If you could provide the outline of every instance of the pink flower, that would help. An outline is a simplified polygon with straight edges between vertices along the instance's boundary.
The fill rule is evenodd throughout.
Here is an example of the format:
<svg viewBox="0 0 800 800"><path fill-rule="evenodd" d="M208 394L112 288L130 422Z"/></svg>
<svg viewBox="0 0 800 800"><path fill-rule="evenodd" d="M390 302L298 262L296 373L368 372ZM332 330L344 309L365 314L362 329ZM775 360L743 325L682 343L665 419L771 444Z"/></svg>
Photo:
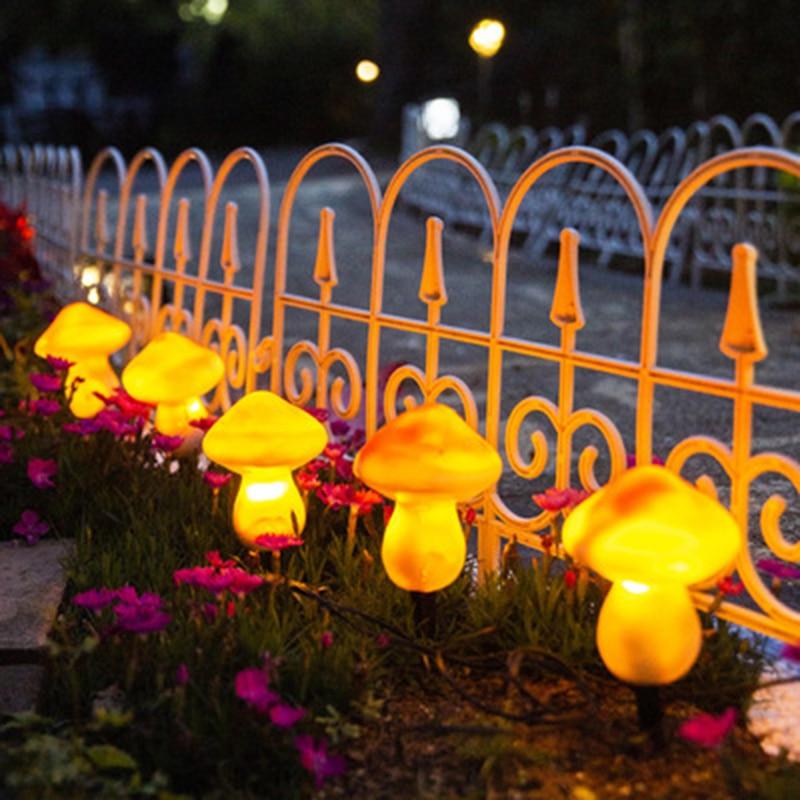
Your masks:
<svg viewBox="0 0 800 800"><path fill-rule="evenodd" d="M317 744L311 735L302 735L295 738L294 743L300 757L300 764L313 776L316 789L321 789L328 778L337 776L345 772L347 763L343 757L338 755L330 755L327 751L327 741L321 740Z"/></svg>
<svg viewBox="0 0 800 800"><path fill-rule="evenodd" d="M13 533L23 537L30 546L36 544L41 537L48 532L50 525L42 519L36 511L28 509L22 512L20 519L16 522L12 528Z"/></svg>
<svg viewBox="0 0 800 800"><path fill-rule="evenodd" d="M329 413L326 409L313 407L303 409L322 423L324 423L328 420Z"/></svg>
<svg viewBox="0 0 800 800"><path fill-rule="evenodd" d="M233 561L223 561L217 551L211 551L205 555L211 566L200 566L176 570L173 574L173 580L176 585L188 585L203 589L217 595L227 591L237 595L246 595L264 584L264 580L259 576L250 574L244 570L235 566Z"/></svg>
<svg viewBox="0 0 800 800"><path fill-rule="evenodd" d="M115 602L119 598L115 590L104 588L94 588L72 596L72 603L76 605L90 610L96 613Z"/></svg>
<svg viewBox="0 0 800 800"><path fill-rule="evenodd" d="M207 562L212 566L219 569L230 567L234 567L237 563L231 559L222 559L222 558L218 550L213 550L205 552L204 556Z"/></svg>
<svg viewBox="0 0 800 800"><path fill-rule="evenodd" d="M0 441L9 442L23 438L25 434L23 430L18 429L11 425L0 425Z"/></svg>
<svg viewBox="0 0 800 800"><path fill-rule="evenodd" d="M101 424L94 419L81 419L74 422L70 422L62 424L62 430L65 432L83 436L88 436L98 432L101 428Z"/></svg>
<svg viewBox="0 0 800 800"><path fill-rule="evenodd" d="M212 416L206 416L206 417L189 421L189 425L196 428L205 433L218 421L218 417Z"/></svg>
<svg viewBox="0 0 800 800"><path fill-rule="evenodd" d="M385 633L381 633L376 636L375 641L376 644L379 648L384 649L390 645L391 639L389 635Z"/></svg>
<svg viewBox="0 0 800 800"><path fill-rule="evenodd" d="M45 358L50 367L56 371L61 372L66 371L76 363L69 360L51 355L47 355Z"/></svg>
<svg viewBox="0 0 800 800"><path fill-rule="evenodd" d="M14 459L14 452L13 447L9 444L0 442L0 464L9 464L13 463Z"/></svg>
<svg viewBox="0 0 800 800"><path fill-rule="evenodd" d="M168 626L171 621L170 615L163 611L162 606L163 601L159 595L151 593L144 593L139 597L125 601L118 595L120 601L114 607L118 628L122 631L141 634L159 632Z"/></svg>
<svg viewBox="0 0 800 800"><path fill-rule="evenodd" d="M342 484L324 483L317 491L317 495L322 502L332 510L337 510L350 505L352 498L353 488L348 484Z"/></svg>
<svg viewBox="0 0 800 800"><path fill-rule="evenodd" d="M48 417L52 416L60 411L61 407L60 403L56 400L45 398L40 398L30 402L29 409L32 413L44 417Z"/></svg>
<svg viewBox="0 0 800 800"><path fill-rule="evenodd" d="M62 387L62 379L58 376L45 373L30 373L29 376L31 383L38 391L45 393L50 393L59 392Z"/></svg>
<svg viewBox="0 0 800 800"><path fill-rule="evenodd" d="M544 493L532 495L532 498L537 505L544 510L555 512L565 510L569 510L584 500L590 494L585 491L568 488L560 490L554 487L550 487Z"/></svg>
<svg viewBox="0 0 800 800"><path fill-rule="evenodd" d="M686 740L705 748L716 748L722 743L734 726L737 718L737 712L735 708L729 707L721 715L717 716L709 714L703 714L686 721L681 725L678 731L679 735Z"/></svg>
<svg viewBox="0 0 800 800"><path fill-rule="evenodd" d="M185 663L181 663L175 670L174 681L177 686L185 686L189 682L190 674L188 667Z"/></svg>
<svg viewBox="0 0 800 800"><path fill-rule="evenodd" d="M333 632L329 630L324 630L320 636L320 646L324 649L328 649L333 645L334 641L334 636Z"/></svg>
<svg viewBox="0 0 800 800"><path fill-rule="evenodd" d="M337 437L346 437L349 433L351 429L350 424L345 421L340 419L337 419L330 422L330 429L332 434Z"/></svg>
<svg viewBox="0 0 800 800"><path fill-rule="evenodd" d="M203 479L209 487L217 491L227 484L232 478L232 473L223 473L210 470L206 470L203 474Z"/></svg>
<svg viewBox="0 0 800 800"><path fill-rule="evenodd" d="M324 449L323 454L330 460L335 462L342 458L346 451L346 447L341 444L328 444Z"/></svg>
<svg viewBox="0 0 800 800"><path fill-rule="evenodd" d="M155 405L142 402L135 399L122 389L118 387L113 390L112 394L108 397L95 393L106 405L115 407L122 416L129 419L136 418L143 421L148 419Z"/></svg>
<svg viewBox="0 0 800 800"><path fill-rule="evenodd" d="M280 696L269 689L269 677L267 671L262 668L247 668L237 673L235 680L235 694L248 705L260 713L268 713L271 707L280 701Z"/></svg>
<svg viewBox="0 0 800 800"><path fill-rule="evenodd" d="M342 480L347 481L351 481L353 477L353 462L347 458L343 458L335 461L335 467L336 475Z"/></svg>
<svg viewBox="0 0 800 800"><path fill-rule="evenodd" d="M626 467L630 469L637 465L637 460L635 454L626 454ZM665 463L663 459L656 455L652 455L650 464L656 465L663 466Z"/></svg>
<svg viewBox="0 0 800 800"><path fill-rule="evenodd" d="M287 535L273 534L264 534L257 537L254 542L257 546L266 550L277 551L293 547L303 546L304 542L302 538Z"/></svg>
<svg viewBox="0 0 800 800"><path fill-rule="evenodd" d="M152 443L153 447L166 453L172 452L178 449L183 444L184 438L180 436L170 436L162 434L157 434L152 437Z"/></svg>
<svg viewBox="0 0 800 800"><path fill-rule="evenodd" d="M757 568L778 579L793 580L800 579L800 568L790 565L775 559L759 559L756 564Z"/></svg>
<svg viewBox="0 0 800 800"><path fill-rule="evenodd" d="M104 430L109 432L116 438L120 439L128 437L132 438L138 435L142 426L142 419L138 417L128 418L121 411L107 407L97 414L94 420L99 430Z"/></svg>
<svg viewBox="0 0 800 800"><path fill-rule="evenodd" d="M800 662L800 644L785 644L781 652L781 657L788 660L796 662Z"/></svg>
<svg viewBox="0 0 800 800"><path fill-rule="evenodd" d="M297 708L283 703L277 703L269 709L270 720L276 727L285 729L293 726L305 716L306 710L301 708Z"/></svg>
<svg viewBox="0 0 800 800"><path fill-rule="evenodd" d="M31 458L28 462L27 469L27 474L30 479L36 488L43 489L56 487L52 479L55 475L57 471L57 464L54 460L46 459Z"/></svg>

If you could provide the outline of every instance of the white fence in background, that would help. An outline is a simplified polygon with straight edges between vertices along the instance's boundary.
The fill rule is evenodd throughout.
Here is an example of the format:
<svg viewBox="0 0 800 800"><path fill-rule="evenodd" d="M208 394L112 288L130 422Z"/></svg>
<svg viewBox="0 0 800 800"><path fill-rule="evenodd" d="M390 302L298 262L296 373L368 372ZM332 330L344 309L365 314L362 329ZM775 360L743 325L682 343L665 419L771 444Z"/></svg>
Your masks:
<svg viewBox="0 0 800 800"><path fill-rule="evenodd" d="M706 275L730 272L730 248L738 241L751 241L760 252L759 278L769 278L779 298L800 287L800 273L795 265L800 253L800 183L769 170L757 168L722 174L701 189L683 214L672 235L666 255L668 280L687 278L697 287ZM641 186L654 208L662 207L682 180L709 158L738 148L764 145L793 151L800 147L800 112L793 113L780 124L765 114L753 114L741 126L723 114L682 129L674 126L660 134L644 129L630 135L618 130L603 131L588 143L623 163ZM581 230L582 248L596 251L600 266L609 266L617 256L642 258L642 246L637 221L621 187L607 172L580 164L573 164L545 177L523 207L514 224L515 235L527 238L524 246L536 257L556 243L564 226ZM504 198L530 163L558 148L585 145L588 138L585 128L578 124L565 129L550 127L537 131L524 125L513 129L494 123L479 128L471 139L459 143L486 167ZM490 224L481 199L464 175L440 166L411 183L405 198L424 213L435 213L450 225L459 225L490 234ZM405 109L403 153L407 156L431 144L424 131L418 105Z"/></svg>
<svg viewBox="0 0 800 800"><path fill-rule="evenodd" d="M735 367L733 380L668 369L658 362L661 286L672 237L693 199L707 187L738 170L783 171L800 180L800 158L775 148L748 148L725 153L694 167L667 198L657 219L642 186L622 163L598 149L574 146L546 154L526 167L502 205L492 178L476 158L454 147L433 147L413 155L398 168L383 193L367 161L347 146L328 144L311 151L299 162L283 194L278 221L272 295L264 297L270 194L265 164L254 151L243 148L230 153L215 173L201 150L187 149L169 167L157 151L144 149L127 164L115 149L106 149L94 159L83 182L76 152L55 148L5 149L0 170L0 195L11 202L27 201L37 229L39 251L49 275L74 286L81 270L99 269L115 311L130 320L135 332L133 350L163 329L179 330L218 349L226 364L226 377L213 399L214 408L226 408L235 394L267 386L297 404L327 407L346 420L363 416L368 436L375 430L381 410L390 419L412 394L432 400L445 395L503 456L508 469L522 480L532 480L554 466L555 484L596 488L597 447L576 447L575 434L588 426L602 438L611 476L626 468L626 448L616 422L596 409L574 407L576 370L628 379L636 388L635 459L649 464L653 455L654 393L666 387L728 400L732 409L729 442L701 435L682 439L667 456L667 466L679 473L696 457L712 459L727 479L722 488L741 527L744 546L736 568L749 593L751 605L723 602L721 616L790 641L800 640L800 613L780 600L755 568L752 547L759 535L778 559L800 562L800 543L787 538L779 525L788 501L776 493L755 509L751 484L766 474L779 476L800 492L800 464L781 452L752 452L754 407L800 412L800 393L756 383L754 366L767 356L758 315L755 248L739 243L733 250L729 311L719 348ZM576 335L584 323L579 294L578 233L569 227L561 231L559 267L550 318L561 340L555 345L515 337L506 333L506 287L510 242L525 197L562 167L603 174L630 206L643 260L643 300L638 359L624 360L576 348ZM456 327L440 319L447 297L441 242L443 223L433 216L427 220L425 257L417 281L426 319L384 311L384 283L388 232L400 191L415 177L446 162L468 176L484 205L492 240L490 315L486 328ZM332 210L322 209L311 295L287 291L290 222L299 189L313 165L329 159L347 162L359 174L369 201L373 244L369 300L362 307L338 301ZM483 570L497 566L502 540L510 537L535 548L552 520L550 512L514 513L497 489L476 501L479 557ZM255 246L244 271L238 243L238 206L230 201L223 208L219 199L234 166L249 164L256 188ZM530 395L512 404L503 396L503 365L522 359L533 368L545 362L558 368L557 396ZM462 377L440 370L441 346L455 342L478 348L484 361L486 397L479 402ZM424 363L399 367L381 389L382 346L397 331L424 339ZM199 171L203 235L196 256L189 245L190 197L176 195L177 181L187 168ZM344 319L364 333L365 356L357 359L334 334L333 324ZM301 341L288 341L285 320L291 310L304 310L316 322ZM150 192L133 194L145 164L151 172ZM148 203L157 208L155 235L148 228ZM711 595L701 590L694 595L700 608L711 604ZM707 492L717 492L707 475L698 482ZM523 437L533 445L530 455L520 450ZM556 441L549 450L543 421ZM753 511L759 512L755 530L750 531Z"/></svg>

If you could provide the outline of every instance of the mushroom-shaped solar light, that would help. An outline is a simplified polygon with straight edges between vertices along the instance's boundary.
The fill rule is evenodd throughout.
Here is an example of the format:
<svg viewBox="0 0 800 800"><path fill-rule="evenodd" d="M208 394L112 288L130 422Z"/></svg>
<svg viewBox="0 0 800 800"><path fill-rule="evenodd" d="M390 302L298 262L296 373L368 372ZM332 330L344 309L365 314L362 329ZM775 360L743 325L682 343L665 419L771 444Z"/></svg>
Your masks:
<svg viewBox="0 0 800 800"><path fill-rule="evenodd" d="M154 424L159 433L171 436L186 436L192 432L189 422L206 416L207 411L200 397L217 385L224 375L224 363L216 352L174 332L165 332L156 336L131 360L122 372L122 382L125 389L135 400L156 405Z"/></svg>
<svg viewBox="0 0 800 800"><path fill-rule="evenodd" d="M35 354L43 358L50 355L74 362L67 374L65 385L67 393L75 385L70 402L70 409L76 417L84 418L94 417L105 405L95 393L104 395L120 384L108 357L127 343L131 335L131 328L122 321L88 303L76 302L62 308L50 325L39 337L34 346Z"/></svg>
<svg viewBox="0 0 800 800"><path fill-rule="evenodd" d="M255 549L255 538L265 534L294 536L304 528L306 514L303 502L290 471L317 456L327 444L326 428L307 412L294 406L272 392L256 391L244 396L223 415L204 437L202 446L207 458L243 476L234 504L233 523L236 533L246 546Z"/></svg>
<svg viewBox="0 0 800 800"><path fill-rule="evenodd" d="M495 482L502 472L502 463L496 451L453 410L441 404L427 403L399 415L374 434L358 454L354 464L354 473L367 485L396 501L395 509L385 531L382 547L382 561L389 577L395 584L406 590L426 593L440 590L454 581L462 571L466 556L466 544L456 508L456 502L469 500Z"/></svg>
<svg viewBox="0 0 800 800"><path fill-rule="evenodd" d="M614 583L600 611L596 634L599 652L609 670L620 679L636 686L656 686L671 683L689 671L699 654L702 639L699 621L687 588L721 573L733 563L741 545L741 532L729 510L662 466L645 466L631 469L576 507L566 519L563 529L563 544L568 553Z"/></svg>

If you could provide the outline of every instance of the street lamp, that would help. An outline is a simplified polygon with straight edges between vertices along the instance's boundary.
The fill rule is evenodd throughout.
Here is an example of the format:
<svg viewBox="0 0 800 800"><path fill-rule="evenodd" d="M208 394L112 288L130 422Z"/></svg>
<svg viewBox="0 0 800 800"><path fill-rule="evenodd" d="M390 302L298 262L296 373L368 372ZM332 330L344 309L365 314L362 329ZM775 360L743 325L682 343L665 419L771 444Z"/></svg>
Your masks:
<svg viewBox="0 0 800 800"><path fill-rule="evenodd" d="M380 76L380 68L376 63L367 59L365 59L358 62L355 69L355 73L358 80L364 83L372 83Z"/></svg>
<svg viewBox="0 0 800 800"><path fill-rule="evenodd" d="M480 21L473 27L468 40L470 46L478 56L478 116L480 120L484 119L489 105L492 63L491 59L495 56L502 46L505 36L505 26L499 20L486 18Z"/></svg>

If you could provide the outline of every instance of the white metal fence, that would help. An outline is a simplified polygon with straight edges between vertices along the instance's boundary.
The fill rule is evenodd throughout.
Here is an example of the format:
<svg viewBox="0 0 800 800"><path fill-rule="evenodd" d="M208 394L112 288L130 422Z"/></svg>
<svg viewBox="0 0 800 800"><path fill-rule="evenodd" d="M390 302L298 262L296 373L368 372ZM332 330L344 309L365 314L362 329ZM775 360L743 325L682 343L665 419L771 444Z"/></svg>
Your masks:
<svg viewBox="0 0 800 800"><path fill-rule="evenodd" d="M94 159L83 182L76 152L49 148L5 148L0 173L0 196L12 202L27 201L37 229L39 251L49 275L74 286L80 270L96 269L109 289L112 307L134 325L133 350L163 329L179 330L218 349L226 364L226 378L213 397L213 406L225 409L238 392L268 387L298 404L327 407L346 420L363 416L368 435L376 429L381 411L390 419L412 394L430 399L446 396L499 451L516 479L530 482L553 467L556 486L598 487L595 464L602 457L611 476L626 468L626 447L616 422L596 409L575 406L576 371L627 380L636 390L634 459L649 464L653 455L655 391L669 388L727 400L732 408L730 440L694 435L682 440L667 454L667 466L679 473L696 457L713 460L726 483L718 488L707 474L698 483L707 491L728 497L746 543L736 568L749 593L749 603L724 602L719 613L746 626L792 641L800 638L800 613L779 598L754 565L753 543L762 539L778 560L800 562L800 544L781 530L781 517L789 502L776 492L763 502L753 500L752 483L766 474L777 475L800 492L800 464L781 452L753 452L752 431L755 407L800 412L800 392L757 383L755 365L766 357L756 294L756 249L740 243L733 250L729 311L719 348L735 369L733 379L665 368L658 359L662 280L672 237L693 197L714 182L742 168L784 172L800 179L800 158L775 148L748 148L719 155L695 167L666 199L657 219L642 186L622 163L600 150L576 146L548 153L529 165L509 191L503 206L488 170L473 156L453 147L433 147L413 155L396 170L383 193L367 161L346 145L328 144L309 152L294 170L281 199L271 295L265 296L270 194L266 166L256 153L244 147L229 154L215 173L202 151L187 149L168 167L157 151L144 149L127 164L116 150L106 149ZM560 260L550 319L560 334L556 345L513 336L506 332L506 295L510 242L524 198L562 167L600 171L631 208L643 256L643 296L638 358L626 360L576 348L576 334L585 325L579 294L578 231L567 227L560 232ZM399 193L413 178L446 162L467 175L482 200L492 239L488 326L462 327L441 321L448 300L441 244L443 222L436 217L427 218L425 257L414 283L426 311L424 320L384 310L387 240ZM347 162L358 174L368 198L373 239L371 273L359 278L370 287L368 303L339 302L332 210L321 210L313 293L288 292L290 223L301 186L314 164L331 159ZM537 548L552 519L548 511L514 512L498 489L476 502L479 560L485 570L497 566L502 539L510 537ZM219 201L232 169L246 163L253 173L255 213L254 250L243 259L238 244L238 206ZM512 403L503 394L504 366L510 361L553 365L558 371L558 391L550 397L534 393ZM463 378L440 368L441 347L453 343L468 345L480 352L486 396L478 400ZM382 389L380 378L385 341L395 332L417 335L424 343L424 363L402 365ZM358 358L332 331L342 319L362 331L366 346ZM315 321L299 341L286 336L286 315L297 309ZM198 173L200 204L175 192L178 180L188 168ZM596 446L577 447L576 435L587 427L596 431L606 451L601 457ZM191 214L202 216L199 252L193 254L188 233ZM134 194L144 166L150 171L150 190ZM708 607L712 596L700 590L694 595L699 606ZM550 449L542 422L556 446Z"/></svg>

